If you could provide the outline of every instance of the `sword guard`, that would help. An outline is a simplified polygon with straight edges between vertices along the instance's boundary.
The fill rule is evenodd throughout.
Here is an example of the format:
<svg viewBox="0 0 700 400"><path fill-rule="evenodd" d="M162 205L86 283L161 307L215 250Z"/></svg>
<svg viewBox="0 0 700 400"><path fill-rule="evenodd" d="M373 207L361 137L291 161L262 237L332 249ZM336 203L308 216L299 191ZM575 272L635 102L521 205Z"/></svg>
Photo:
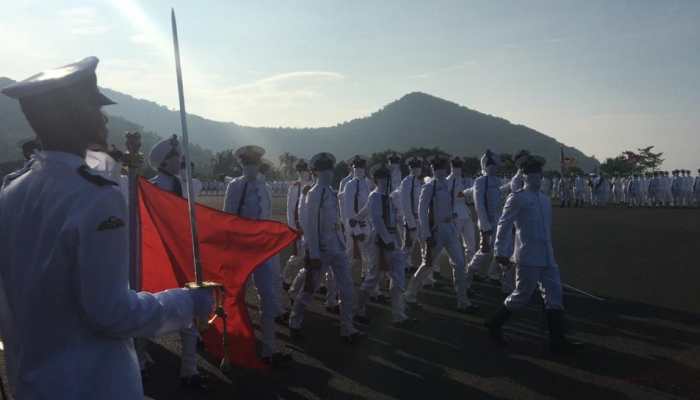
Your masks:
<svg viewBox="0 0 700 400"><path fill-rule="evenodd" d="M201 283L202 284L195 282L189 282L185 284L185 287L189 289L208 288L219 289L223 289L223 284L215 282L209 281L205 281Z"/></svg>

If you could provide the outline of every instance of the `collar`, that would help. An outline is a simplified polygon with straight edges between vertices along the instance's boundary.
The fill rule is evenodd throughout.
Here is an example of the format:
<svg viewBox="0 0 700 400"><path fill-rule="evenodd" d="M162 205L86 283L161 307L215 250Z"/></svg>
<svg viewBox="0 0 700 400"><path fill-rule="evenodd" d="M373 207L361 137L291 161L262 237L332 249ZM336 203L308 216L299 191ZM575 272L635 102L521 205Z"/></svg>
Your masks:
<svg viewBox="0 0 700 400"><path fill-rule="evenodd" d="M38 159L53 162L58 162L67 165L68 167L76 169L85 164L86 166L85 159L77 155L70 153L59 151L49 151L45 150L35 154Z"/></svg>

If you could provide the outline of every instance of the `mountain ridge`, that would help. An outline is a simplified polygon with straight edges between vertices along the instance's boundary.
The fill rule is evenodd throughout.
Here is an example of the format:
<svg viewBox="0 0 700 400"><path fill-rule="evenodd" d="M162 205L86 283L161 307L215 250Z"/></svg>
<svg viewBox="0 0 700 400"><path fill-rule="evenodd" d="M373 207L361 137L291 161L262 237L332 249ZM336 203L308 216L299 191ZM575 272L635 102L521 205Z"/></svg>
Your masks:
<svg viewBox="0 0 700 400"><path fill-rule="evenodd" d="M369 115L338 123L334 126L307 128L295 128L249 127L230 122L214 121L195 114L188 114L190 142L213 151L236 148L243 145L252 144L263 146L267 151L267 157L276 161L279 155L285 152L307 158L320 151L333 152L339 160L348 158L355 154L369 154L385 150L406 151L413 147L439 147L453 154L463 156L478 156L488 149L500 153L513 153L523 148L544 156L548 162L548 169L559 169L560 145L564 148L566 155L576 157L579 166L585 170L592 170L599 165L598 161L575 148L564 145L543 133L520 124L514 124L503 118L479 112L454 102L421 92L411 92L389 103ZM164 138L180 131L179 112L147 99L142 99L107 88L102 88L106 95L119 103L104 109L111 116L118 116ZM0 77L0 87L5 86L10 79Z"/></svg>

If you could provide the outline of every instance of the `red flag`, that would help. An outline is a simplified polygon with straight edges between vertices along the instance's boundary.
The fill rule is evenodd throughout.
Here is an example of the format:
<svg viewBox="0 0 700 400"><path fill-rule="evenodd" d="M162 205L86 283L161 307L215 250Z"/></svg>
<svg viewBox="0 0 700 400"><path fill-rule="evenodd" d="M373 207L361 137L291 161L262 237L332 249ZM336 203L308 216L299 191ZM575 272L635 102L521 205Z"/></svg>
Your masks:
<svg viewBox="0 0 700 400"><path fill-rule="evenodd" d="M225 287L225 310L228 316L227 325L229 360L236 365L249 368L262 368L264 365L257 356L255 338L245 302L245 283L255 268L279 252L297 238L297 233L284 224L273 221L250 220L197 204L196 211L202 269L205 280L223 283ZM188 282L194 281L192 246L187 201L181 197L158 188L144 179L139 180L139 208L141 223L142 257L142 290L154 292L172 288L182 287ZM208 352L216 357L223 357L222 337L223 321L218 317L214 324L202 334Z"/></svg>

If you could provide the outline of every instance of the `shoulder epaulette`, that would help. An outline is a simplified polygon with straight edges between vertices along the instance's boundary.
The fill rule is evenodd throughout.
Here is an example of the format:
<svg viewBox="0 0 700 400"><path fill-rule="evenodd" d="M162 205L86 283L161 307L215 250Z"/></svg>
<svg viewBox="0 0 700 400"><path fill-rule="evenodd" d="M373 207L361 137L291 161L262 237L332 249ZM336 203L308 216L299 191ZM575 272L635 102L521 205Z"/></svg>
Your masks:
<svg viewBox="0 0 700 400"><path fill-rule="evenodd" d="M20 177L29 171L34 161L34 159L30 159L21 169L15 171L8 174L3 178L2 183L2 187L6 186L11 182L16 179Z"/></svg>
<svg viewBox="0 0 700 400"><path fill-rule="evenodd" d="M78 168L79 175L88 181L98 186L115 186L119 185L115 182L105 178L99 175L94 175L90 173L89 168L85 165L83 165Z"/></svg>

